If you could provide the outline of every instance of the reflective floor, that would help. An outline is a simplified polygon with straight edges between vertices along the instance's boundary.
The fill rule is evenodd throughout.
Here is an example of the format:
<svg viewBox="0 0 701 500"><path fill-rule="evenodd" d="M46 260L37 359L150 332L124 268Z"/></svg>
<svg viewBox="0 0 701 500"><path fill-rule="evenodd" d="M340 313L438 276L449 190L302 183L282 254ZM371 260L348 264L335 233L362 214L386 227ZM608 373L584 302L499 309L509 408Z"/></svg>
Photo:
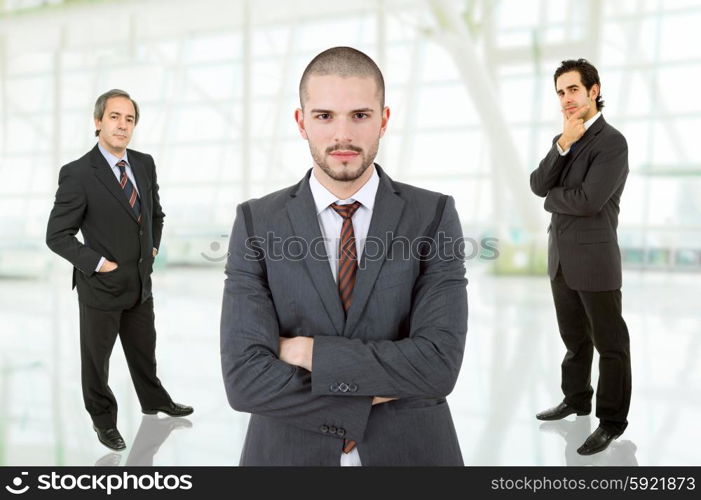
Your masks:
<svg viewBox="0 0 701 500"><path fill-rule="evenodd" d="M495 278L482 269L469 270L470 315L467 347L459 382L449 399L466 465L700 465L701 419L701 310L698 305L701 276L630 271L624 273L624 315L632 338L633 392L628 429L606 452L590 457L580 457L575 451L597 424L595 417L572 417L560 422L541 423L534 418L536 412L560 402L559 366L564 350L558 335L547 278ZM111 363L111 386L120 404L119 427L129 447L122 453L112 453L97 441L81 399L78 348L78 306L70 287L70 268L59 266L47 280L0 280L0 465L237 465L248 417L229 409L221 382L218 335L223 272L219 269L161 269L154 274L158 343L159 377L176 401L195 406L195 413L187 419L142 416L120 347L116 346Z"/></svg>

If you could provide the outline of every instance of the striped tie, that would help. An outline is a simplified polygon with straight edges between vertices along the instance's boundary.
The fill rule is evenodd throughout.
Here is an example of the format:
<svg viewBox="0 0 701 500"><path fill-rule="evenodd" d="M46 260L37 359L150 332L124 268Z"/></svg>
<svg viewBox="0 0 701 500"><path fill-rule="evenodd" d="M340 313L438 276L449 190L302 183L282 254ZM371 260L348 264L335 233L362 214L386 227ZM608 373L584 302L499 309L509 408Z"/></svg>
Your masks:
<svg viewBox="0 0 701 500"><path fill-rule="evenodd" d="M345 205L331 204L331 206L343 219L339 247L337 281L339 293L345 313L350 308L352 300L352 293L356 279L357 269L357 253L352 218L354 214L361 205L357 201L353 203ZM343 452L347 454L351 452L356 445L354 440L343 439Z"/></svg>
<svg viewBox="0 0 701 500"><path fill-rule="evenodd" d="M353 203L345 205L331 204L331 206L343 219L340 238L338 260L337 284L344 311L347 312L351 305L352 299L352 293L356 279L357 267L357 254L352 219L353 215L361 205L357 201Z"/></svg>
<svg viewBox="0 0 701 500"><path fill-rule="evenodd" d="M141 220L141 210L139 196L131 181L125 171L127 163L123 160L121 160L115 164L120 170L120 185L126 196L129 204L132 208L139 223Z"/></svg>

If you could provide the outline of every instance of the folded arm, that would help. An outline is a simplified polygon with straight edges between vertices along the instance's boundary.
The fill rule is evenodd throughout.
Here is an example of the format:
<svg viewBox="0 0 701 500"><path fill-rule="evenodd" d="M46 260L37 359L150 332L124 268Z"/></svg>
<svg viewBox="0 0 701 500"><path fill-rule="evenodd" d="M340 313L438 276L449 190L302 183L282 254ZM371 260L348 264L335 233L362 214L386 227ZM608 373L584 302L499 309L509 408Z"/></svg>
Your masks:
<svg viewBox="0 0 701 500"><path fill-rule="evenodd" d="M341 381L355 384L353 394L397 398L420 397L442 397L450 393L455 385L463 357L467 327L467 300L465 270L462 253L454 242L462 238L462 232L453 199L449 197L436 234L444 233L445 239L434 238L434 244L441 241L441 248L429 254L433 257L426 261L414 285L409 337L399 340L375 340L371 341L335 336L314 336L312 367L312 391L316 394L329 394L331 386ZM346 397L351 393L340 391L332 394ZM384 332L376 332L372 337L382 337ZM386 332L386 338L393 332Z"/></svg>
<svg viewBox="0 0 701 500"><path fill-rule="evenodd" d="M561 155L557 145L557 141L560 136L556 136L553 140L551 148L546 155L541 161L537 169L532 172L530 176L530 186L533 193L541 197L545 197L550 189L556 185L562 172L562 168L566 161L566 156Z"/></svg>
<svg viewBox="0 0 701 500"><path fill-rule="evenodd" d="M311 373L304 369L279 360L279 328L276 311L264 271L259 262L246 255L246 242L247 236L242 210L239 205L230 241L221 318L221 361L226 392L231 406L236 410L278 418L286 423L311 431L322 433L321 426L332 425L345 429L347 438L359 440L363 435L371 407L371 397L337 398L312 393Z"/></svg>
<svg viewBox="0 0 701 500"><path fill-rule="evenodd" d="M628 154L626 141L622 136L618 136L610 146L596 153L584 179L581 185L576 187L566 187L558 186L551 189L547 194L544 205L545 210L552 213L557 213L575 216L592 216L599 212L625 180L628 172Z"/></svg>

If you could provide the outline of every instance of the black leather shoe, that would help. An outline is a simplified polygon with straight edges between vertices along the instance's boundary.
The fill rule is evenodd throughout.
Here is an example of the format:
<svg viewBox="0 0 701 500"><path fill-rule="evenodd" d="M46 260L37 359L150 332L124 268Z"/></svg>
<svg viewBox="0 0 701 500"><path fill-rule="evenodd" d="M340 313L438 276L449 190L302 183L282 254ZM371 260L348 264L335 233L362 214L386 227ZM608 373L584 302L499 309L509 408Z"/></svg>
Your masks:
<svg viewBox="0 0 701 500"><path fill-rule="evenodd" d="M125 449L126 447L125 443L122 437L117 428L112 428L100 429L95 426L92 427L96 432L99 440L102 444L111 449L119 451Z"/></svg>
<svg viewBox="0 0 701 500"><path fill-rule="evenodd" d="M613 440L620 436L620 433L611 433L600 426L585 440L584 444L576 451L581 455L592 455L605 450Z"/></svg>
<svg viewBox="0 0 701 500"><path fill-rule="evenodd" d="M563 402L555 407L548 409L537 414L536 418L540 420L550 421L551 420L559 420L564 418L571 414L575 414L579 416L589 415L591 411L582 412L577 410Z"/></svg>
<svg viewBox="0 0 701 500"><path fill-rule="evenodd" d="M172 402L168 405L150 409L144 409L142 410L144 414L153 415L159 412L162 412L172 417L183 417L191 414L195 411L192 407L184 405L177 403Z"/></svg>

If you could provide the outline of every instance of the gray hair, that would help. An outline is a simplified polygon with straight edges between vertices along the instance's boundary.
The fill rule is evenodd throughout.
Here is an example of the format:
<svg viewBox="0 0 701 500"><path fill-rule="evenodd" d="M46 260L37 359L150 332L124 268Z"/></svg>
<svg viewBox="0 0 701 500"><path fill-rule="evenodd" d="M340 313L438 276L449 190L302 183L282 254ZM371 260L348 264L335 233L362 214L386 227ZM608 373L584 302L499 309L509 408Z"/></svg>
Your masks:
<svg viewBox="0 0 701 500"><path fill-rule="evenodd" d="M111 89L98 97L95 103L94 110L94 118L101 121L105 111L107 100L114 97L124 97L130 99L134 107L135 111L134 123L138 125L139 117L139 108L137 102L133 99L130 96L127 92L119 89ZM95 136L99 136L99 130L95 130Z"/></svg>
<svg viewBox="0 0 701 500"><path fill-rule="evenodd" d="M359 50L349 47L335 47L326 50L317 55L308 65L303 73L299 86L300 106L304 108L304 99L308 97L307 84L310 77L316 75L337 75L344 78L351 77L370 77L375 80L380 101L382 107L384 107L385 93L384 79L380 70L374 61L368 56Z"/></svg>

